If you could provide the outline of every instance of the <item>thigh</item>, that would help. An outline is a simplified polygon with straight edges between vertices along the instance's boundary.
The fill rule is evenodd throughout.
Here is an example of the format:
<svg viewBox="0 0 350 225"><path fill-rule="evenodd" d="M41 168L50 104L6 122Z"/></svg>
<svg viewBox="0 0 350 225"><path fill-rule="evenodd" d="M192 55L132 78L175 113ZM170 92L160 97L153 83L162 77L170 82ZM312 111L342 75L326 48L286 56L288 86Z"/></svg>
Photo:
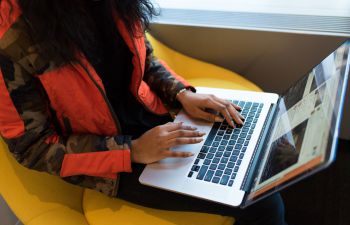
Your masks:
<svg viewBox="0 0 350 225"><path fill-rule="evenodd" d="M121 199L144 206L159 209L177 211L201 212L235 217L239 222L241 224L262 224L266 225L271 224L281 225L284 224L284 210L281 198L278 193L243 210L239 208L236 208L191 197L143 185L139 183L138 179L144 167L142 164L132 164L133 172L131 173L122 173L121 175L117 198Z"/></svg>

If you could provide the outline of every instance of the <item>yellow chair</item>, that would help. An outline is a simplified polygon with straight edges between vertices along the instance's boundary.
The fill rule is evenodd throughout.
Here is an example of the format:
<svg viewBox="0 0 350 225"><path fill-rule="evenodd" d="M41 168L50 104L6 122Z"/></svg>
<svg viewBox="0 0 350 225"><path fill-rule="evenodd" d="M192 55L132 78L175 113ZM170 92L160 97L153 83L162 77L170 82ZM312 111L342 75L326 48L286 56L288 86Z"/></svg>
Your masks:
<svg viewBox="0 0 350 225"><path fill-rule="evenodd" d="M228 225L233 223L233 218L201 213L177 212L159 210L143 207L120 200L110 198L98 192L72 185L65 182L57 177L27 169L17 163L9 152L4 142L0 139L0 193L13 211L22 222L26 225L125 225L198 225ZM240 76L232 72L210 64L204 63L176 52L168 48L150 36L148 36L154 47L156 55L167 62L172 69L184 77L195 86L204 86L261 91L257 86Z"/></svg>

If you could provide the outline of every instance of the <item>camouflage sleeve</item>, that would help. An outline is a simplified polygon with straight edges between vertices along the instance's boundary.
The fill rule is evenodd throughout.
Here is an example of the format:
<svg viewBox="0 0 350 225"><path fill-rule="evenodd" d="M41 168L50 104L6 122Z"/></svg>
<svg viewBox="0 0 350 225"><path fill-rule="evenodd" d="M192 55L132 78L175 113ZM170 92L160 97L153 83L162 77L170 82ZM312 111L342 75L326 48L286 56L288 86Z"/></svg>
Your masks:
<svg viewBox="0 0 350 225"><path fill-rule="evenodd" d="M169 68L164 61L157 59L153 54L153 49L150 42L145 37L146 51L146 59L144 79L150 87L161 99L165 104L171 108L177 108L181 105L176 99L176 95L181 89L186 88L191 90L194 92L197 90L192 86L184 79Z"/></svg>
<svg viewBox="0 0 350 225"><path fill-rule="evenodd" d="M8 145L11 152L19 163L28 168L49 173L57 176L66 177L69 181L91 187L92 183L81 179L80 175L85 175L90 176L89 181L94 177L98 177L102 179L115 179L118 172L131 172L130 147L130 137L126 136L104 137L91 134L77 134L65 137L59 134L53 125L51 116L49 112L49 105L47 99L40 81L29 73L18 64L0 55L0 134Z"/></svg>

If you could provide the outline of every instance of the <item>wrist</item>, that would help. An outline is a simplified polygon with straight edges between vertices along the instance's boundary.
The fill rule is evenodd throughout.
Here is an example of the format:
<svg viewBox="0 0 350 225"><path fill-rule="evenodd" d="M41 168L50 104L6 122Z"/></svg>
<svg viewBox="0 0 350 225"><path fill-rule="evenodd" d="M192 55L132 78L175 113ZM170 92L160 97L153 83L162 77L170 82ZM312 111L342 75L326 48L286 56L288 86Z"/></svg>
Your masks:
<svg viewBox="0 0 350 225"><path fill-rule="evenodd" d="M186 96L190 91L191 93L191 91L185 88L182 89L177 93L175 99L176 97L176 100L180 102L181 104L183 100L183 99L187 97Z"/></svg>

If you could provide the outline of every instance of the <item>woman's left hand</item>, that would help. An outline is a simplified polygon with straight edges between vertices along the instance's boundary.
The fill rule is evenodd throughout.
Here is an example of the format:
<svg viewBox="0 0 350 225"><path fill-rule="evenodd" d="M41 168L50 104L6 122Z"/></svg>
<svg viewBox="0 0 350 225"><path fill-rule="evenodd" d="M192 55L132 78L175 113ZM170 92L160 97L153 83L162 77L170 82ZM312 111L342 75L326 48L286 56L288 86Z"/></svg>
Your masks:
<svg viewBox="0 0 350 225"><path fill-rule="evenodd" d="M234 123L241 125L243 124L244 118L237 110L241 111L241 108L227 100L221 99L211 94L198 94L191 91L186 90L178 94L176 98L182 105L184 109L191 117L196 118L203 119L212 122L221 122L224 120L221 116L210 113L205 110L207 109L211 109L219 113L225 118L227 122L230 126L235 127Z"/></svg>

